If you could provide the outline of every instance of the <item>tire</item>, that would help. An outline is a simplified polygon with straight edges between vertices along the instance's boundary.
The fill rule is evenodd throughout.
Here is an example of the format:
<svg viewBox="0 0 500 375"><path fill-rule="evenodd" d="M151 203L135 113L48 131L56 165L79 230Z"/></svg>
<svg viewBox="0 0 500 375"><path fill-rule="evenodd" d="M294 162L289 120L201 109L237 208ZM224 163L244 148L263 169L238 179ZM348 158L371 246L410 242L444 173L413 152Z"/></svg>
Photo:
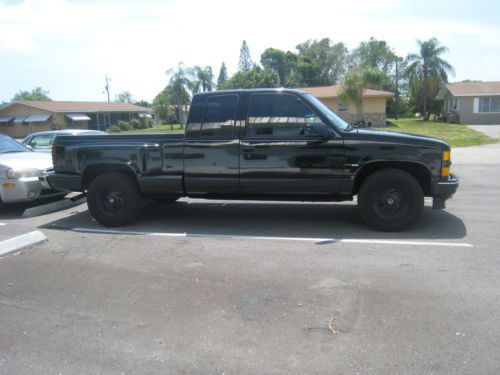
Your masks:
<svg viewBox="0 0 500 375"><path fill-rule="evenodd" d="M88 207L91 214L100 224L110 227L114 227L127 225L134 221L138 214L141 208L142 196L134 179L126 174L122 173L111 172L102 174L98 176L89 184L87 198Z"/></svg>
<svg viewBox="0 0 500 375"><path fill-rule="evenodd" d="M424 202L424 195L421 187L417 180L411 175L404 171L396 169L385 169L372 173L362 184L358 196L358 206L361 216L367 225L375 229L383 231L401 231L413 225L420 216L423 210Z"/></svg>
<svg viewBox="0 0 500 375"><path fill-rule="evenodd" d="M149 197L157 204L172 204L176 202L176 201L180 198L176 196L160 195L153 195Z"/></svg>

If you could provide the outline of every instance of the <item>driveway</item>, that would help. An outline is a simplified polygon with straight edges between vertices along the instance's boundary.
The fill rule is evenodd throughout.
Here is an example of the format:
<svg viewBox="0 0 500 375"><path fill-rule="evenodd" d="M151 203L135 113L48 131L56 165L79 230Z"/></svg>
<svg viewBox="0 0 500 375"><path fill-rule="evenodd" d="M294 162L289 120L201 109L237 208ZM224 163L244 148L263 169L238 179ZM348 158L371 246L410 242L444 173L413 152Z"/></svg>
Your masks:
<svg viewBox="0 0 500 375"><path fill-rule="evenodd" d="M480 132L489 136L493 138L500 139L500 125L467 125L468 127L472 129Z"/></svg>

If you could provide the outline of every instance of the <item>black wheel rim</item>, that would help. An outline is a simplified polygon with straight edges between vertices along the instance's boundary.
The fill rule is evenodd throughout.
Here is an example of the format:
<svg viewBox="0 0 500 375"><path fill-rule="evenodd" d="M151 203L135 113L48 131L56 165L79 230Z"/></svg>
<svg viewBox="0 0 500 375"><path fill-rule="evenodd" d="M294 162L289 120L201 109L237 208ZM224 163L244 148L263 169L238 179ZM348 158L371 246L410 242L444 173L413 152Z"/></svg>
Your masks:
<svg viewBox="0 0 500 375"><path fill-rule="evenodd" d="M110 216L116 215L118 213L122 210L124 203L124 198L121 192L115 190L109 189L105 189L99 194L98 201L99 207L102 212L107 215Z"/></svg>
<svg viewBox="0 0 500 375"><path fill-rule="evenodd" d="M397 220L403 217L409 211L409 199L407 194L399 188L394 186L386 186L376 190L373 201L373 207L378 216L386 220Z"/></svg>

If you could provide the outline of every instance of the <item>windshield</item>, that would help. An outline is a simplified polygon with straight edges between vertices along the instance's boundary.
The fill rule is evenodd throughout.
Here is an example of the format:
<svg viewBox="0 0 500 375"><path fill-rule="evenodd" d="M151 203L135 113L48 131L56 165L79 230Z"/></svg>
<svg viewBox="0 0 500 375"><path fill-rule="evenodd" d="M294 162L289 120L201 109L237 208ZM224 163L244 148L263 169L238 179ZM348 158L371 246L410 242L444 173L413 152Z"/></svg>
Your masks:
<svg viewBox="0 0 500 375"><path fill-rule="evenodd" d="M335 126L343 130L348 130L352 128L351 126L336 114L328 107L322 102L312 95L310 94L304 94L310 102L312 102L317 109L320 110L322 114L328 118Z"/></svg>
<svg viewBox="0 0 500 375"><path fill-rule="evenodd" d="M30 150L19 143L9 138L5 137L1 136L3 137L0 137L0 154L3 153L27 152L28 152L32 151Z"/></svg>

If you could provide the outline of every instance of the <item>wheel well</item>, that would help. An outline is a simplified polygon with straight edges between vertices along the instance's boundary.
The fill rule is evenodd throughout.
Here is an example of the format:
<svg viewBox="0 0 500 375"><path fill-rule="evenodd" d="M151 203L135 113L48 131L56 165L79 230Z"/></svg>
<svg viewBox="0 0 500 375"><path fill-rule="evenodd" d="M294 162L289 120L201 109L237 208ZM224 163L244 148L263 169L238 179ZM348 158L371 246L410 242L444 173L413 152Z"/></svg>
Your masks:
<svg viewBox="0 0 500 375"><path fill-rule="evenodd" d="M97 165L93 165L85 168L82 178L82 185L85 190L93 180L99 175L105 173L114 172L118 172L126 174L130 176L136 181L136 176L132 170L132 169L127 166L118 164L99 164Z"/></svg>
<svg viewBox="0 0 500 375"><path fill-rule="evenodd" d="M392 168L402 170L413 176L420 184L425 195L427 196L431 194L431 175L429 170L424 166L416 163L408 162L374 162L365 166L357 173L353 188L353 195L357 194L362 184L368 176L375 172L383 169Z"/></svg>

